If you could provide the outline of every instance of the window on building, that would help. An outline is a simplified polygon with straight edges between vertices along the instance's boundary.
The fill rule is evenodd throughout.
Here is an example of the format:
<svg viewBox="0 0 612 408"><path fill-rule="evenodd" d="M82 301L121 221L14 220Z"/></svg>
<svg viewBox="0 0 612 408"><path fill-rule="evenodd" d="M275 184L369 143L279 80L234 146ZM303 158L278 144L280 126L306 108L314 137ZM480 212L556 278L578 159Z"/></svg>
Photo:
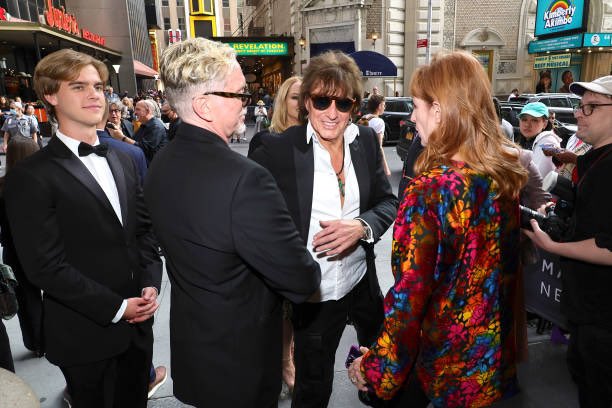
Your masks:
<svg viewBox="0 0 612 408"><path fill-rule="evenodd" d="M164 6L168 7L169 5L169 0L162 0L161 3L162 6Z"/></svg>
<svg viewBox="0 0 612 408"><path fill-rule="evenodd" d="M242 8L244 5L244 0L237 0L237 8Z"/></svg>
<svg viewBox="0 0 612 408"><path fill-rule="evenodd" d="M213 1L211 0L191 0L191 12L195 14L207 14L212 15L214 10L213 9Z"/></svg>
<svg viewBox="0 0 612 408"><path fill-rule="evenodd" d="M186 28L185 23L185 18L179 17L178 18L178 29L182 31L185 31Z"/></svg>
<svg viewBox="0 0 612 408"><path fill-rule="evenodd" d="M184 5L184 0L176 0L176 6L179 7L183 7Z"/></svg>
<svg viewBox="0 0 612 408"><path fill-rule="evenodd" d="M170 18L168 17L164 17L164 28L166 29L170 29L171 27Z"/></svg>
<svg viewBox="0 0 612 408"><path fill-rule="evenodd" d="M226 7L226 8L230 6L229 4L229 0L223 0L222 5L222 7Z"/></svg>

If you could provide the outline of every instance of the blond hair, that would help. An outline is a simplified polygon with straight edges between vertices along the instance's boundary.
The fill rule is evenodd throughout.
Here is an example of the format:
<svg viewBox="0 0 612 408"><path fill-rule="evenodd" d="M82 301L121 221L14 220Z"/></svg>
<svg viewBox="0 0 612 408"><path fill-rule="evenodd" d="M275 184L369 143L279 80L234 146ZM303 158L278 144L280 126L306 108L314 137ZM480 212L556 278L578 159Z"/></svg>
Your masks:
<svg viewBox="0 0 612 408"><path fill-rule="evenodd" d="M458 153L471 168L492 178L500 198L516 198L527 179L527 174L524 168L520 165L519 158L515 145L504 136L498 122L492 99L490 82L478 60L472 55L465 52L441 52L434 56L430 64L418 68L413 74L410 87L412 95L430 104L437 102L440 106L440 123L432 132L428 139L427 145L414 166L419 173L440 165L453 166L451 158Z"/></svg>
<svg viewBox="0 0 612 408"><path fill-rule="evenodd" d="M180 117L188 116L191 111L191 104L192 98L195 94L210 91L220 91L212 87L224 88L225 84L225 78L234 67L239 67L234 49L229 45L202 38L192 38L181 42L173 44L165 49L160 59L160 77L164 84L166 96L171 106Z"/></svg>
<svg viewBox="0 0 612 408"><path fill-rule="evenodd" d="M289 95L289 90L294 84L302 81L302 78L298 76L292 76L282 83L277 92L274 104L274 108L270 126L269 129L276 133L282 133L289 127L288 118L287 99ZM301 125L304 119L301 113L298 118Z"/></svg>

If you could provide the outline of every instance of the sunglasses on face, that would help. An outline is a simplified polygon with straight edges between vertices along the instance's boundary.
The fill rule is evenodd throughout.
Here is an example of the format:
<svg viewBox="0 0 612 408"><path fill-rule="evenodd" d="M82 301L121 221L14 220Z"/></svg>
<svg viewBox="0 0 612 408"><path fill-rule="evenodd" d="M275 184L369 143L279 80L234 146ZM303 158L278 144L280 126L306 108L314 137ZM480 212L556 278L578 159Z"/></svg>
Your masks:
<svg viewBox="0 0 612 408"><path fill-rule="evenodd" d="M335 101L336 109L341 112L345 113L350 111L353 107L355 103L355 100L350 98L342 98L330 96L310 96L310 100L311 100L314 108L321 111L328 109L333 101Z"/></svg>
<svg viewBox="0 0 612 408"><path fill-rule="evenodd" d="M252 94L246 93L238 93L228 92L216 91L212 91L210 92L206 92L202 95L214 95L219 96L225 98L233 98L240 99L243 107L247 106L248 102L250 101L251 95Z"/></svg>

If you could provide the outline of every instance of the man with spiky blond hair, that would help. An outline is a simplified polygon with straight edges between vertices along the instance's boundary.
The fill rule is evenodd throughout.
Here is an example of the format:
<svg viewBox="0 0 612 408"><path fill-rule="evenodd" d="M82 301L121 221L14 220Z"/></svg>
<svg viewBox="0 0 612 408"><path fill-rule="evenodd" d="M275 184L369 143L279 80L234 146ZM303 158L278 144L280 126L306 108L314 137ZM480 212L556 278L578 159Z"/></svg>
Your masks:
<svg viewBox="0 0 612 408"><path fill-rule="evenodd" d="M232 134L244 132L245 107L251 96L244 90L246 83L232 47L200 37L172 45L162 54L160 71L169 103L182 119L173 141L157 155L150 168L145 185L145 198L152 216L155 231L166 257L169 276L172 284L170 325L172 373L175 397L197 407L268 408L277 406L281 383L282 297L297 303L306 301L319 287L320 269L307 250L298 233L275 181L267 170L229 148L228 141Z"/></svg>

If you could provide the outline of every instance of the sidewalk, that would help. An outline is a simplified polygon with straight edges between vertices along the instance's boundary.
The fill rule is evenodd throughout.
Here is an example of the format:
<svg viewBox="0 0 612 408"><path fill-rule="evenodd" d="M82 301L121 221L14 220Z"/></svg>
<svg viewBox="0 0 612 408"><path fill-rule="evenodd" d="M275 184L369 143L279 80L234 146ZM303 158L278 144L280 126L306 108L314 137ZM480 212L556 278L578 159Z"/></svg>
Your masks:
<svg viewBox="0 0 612 408"><path fill-rule="evenodd" d="M565 361L565 347L551 343L548 336L538 336L533 329L529 337L529 362L519 366L519 376L522 392L514 398L495 405L502 408L539 408L544 407L569 408L578 407L576 390L569 377ZM37 358L23 346L17 317L5 322L10 339L17 375L30 385L39 398L42 408L61 408L65 407L61 397L65 382L59 369L47 362L45 358ZM169 329L170 283L165 272L159 297L160 307L155 316L154 332L155 338L153 361L155 365L165 365L170 373L168 380L157 392L148 404L148 408L161 408L188 407L173 397L170 361ZM359 402L354 388L347 378L344 361L351 344L357 344L356 336L352 327L347 327L343 336L336 356L334 386L329 408L364 407ZM390 272L391 236L390 229L377 245L377 257L376 262L381 288L384 294L393 282ZM384 148L393 174L390 181L396 192L401 165L392 145ZM229 145L236 151L245 155L248 147L247 143ZM290 400L280 400L278 408L290 408ZM249 127L247 133L249 141L253 133L253 127Z"/></svg>

